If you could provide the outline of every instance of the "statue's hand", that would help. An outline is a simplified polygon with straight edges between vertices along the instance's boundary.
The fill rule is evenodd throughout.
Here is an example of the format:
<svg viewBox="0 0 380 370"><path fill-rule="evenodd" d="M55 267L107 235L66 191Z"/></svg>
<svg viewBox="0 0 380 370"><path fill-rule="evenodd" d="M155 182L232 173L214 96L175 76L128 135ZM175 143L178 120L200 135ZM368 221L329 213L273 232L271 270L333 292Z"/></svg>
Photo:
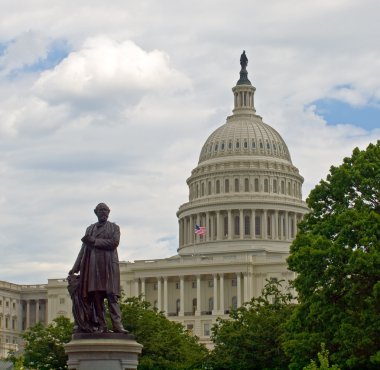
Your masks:
<svg viewBox="0 0 380 370"><path fill-rule="evenodd" d="M94 237L89 235L86 235L80 240L84 243L88 245L93 246L95 243L95 239Z"/></svg>

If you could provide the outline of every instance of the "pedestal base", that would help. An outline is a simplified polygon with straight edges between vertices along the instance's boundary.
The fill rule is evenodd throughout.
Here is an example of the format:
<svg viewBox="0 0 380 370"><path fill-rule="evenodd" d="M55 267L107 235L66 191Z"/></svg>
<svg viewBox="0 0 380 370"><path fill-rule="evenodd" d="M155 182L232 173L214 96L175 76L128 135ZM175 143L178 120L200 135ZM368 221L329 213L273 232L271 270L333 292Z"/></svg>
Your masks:
<svg viewBox="0 0 380 370"><path fill-rule="evenodd" d="M141 352L143 346L135 341L133 336L129 334L105 333L100 334L74 334L72 340L65 345L65 351L68 356L68 369L73 370L132 370L137 369L138 361L138 356Z"/></svg>

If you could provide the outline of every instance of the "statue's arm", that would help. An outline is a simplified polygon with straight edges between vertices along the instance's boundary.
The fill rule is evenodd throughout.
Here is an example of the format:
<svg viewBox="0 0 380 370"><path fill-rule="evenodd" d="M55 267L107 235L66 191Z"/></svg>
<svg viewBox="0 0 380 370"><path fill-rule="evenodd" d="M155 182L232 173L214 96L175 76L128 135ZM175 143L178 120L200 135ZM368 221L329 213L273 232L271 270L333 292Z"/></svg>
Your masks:
<svg viewBox="0 0 380 370"><path fill-rule="evenodd" d="M120 230L119 226L115 225L114 228L112 238L95 238L94 247L98 249L107 250L111 251L116 249L118 247L120 240Z"/></svg>

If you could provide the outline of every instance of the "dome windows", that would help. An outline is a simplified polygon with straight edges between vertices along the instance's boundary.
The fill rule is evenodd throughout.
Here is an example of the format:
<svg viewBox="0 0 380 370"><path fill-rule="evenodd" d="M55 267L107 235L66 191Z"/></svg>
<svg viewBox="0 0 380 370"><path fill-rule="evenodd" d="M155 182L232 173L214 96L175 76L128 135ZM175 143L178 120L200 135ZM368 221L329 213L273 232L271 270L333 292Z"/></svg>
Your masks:
<svg viewBox="0 0 380 370"><path fill-rule="evenodd" d="M247 149L248 147L248 142L246 138L244 141L244 149Z"/></svg>
<svg viewBox="0 0 380 370"><path fill-rule="evenodd" d="M221 149L223 152L225 148L225 144L224 140L221 144Z"/></svg>
<svg viewBox="0 0 380 370"><path fill-rule="evenodd" d="M251 144L252 149L256 149L256 144L255 139L252 139Z"/></svg>
<svg viewBox="0 0 380 370"><path fill-rule="evenodd" d="M230 140L228 144L228 149L232 149L232 141Z"/></svg>
<svg viewBox="0 0 380 370"><path fill-rule="evenodd" d="M218 143L216 143L214 149L215 152L218 151Z"/></svg>
<svg viewBox="0 0 380 370"><path fill-rule="evenodd" d="M240 144L239 140L236 140L236 144L235 145L236 149L239 149L240 148Z"/></svg>

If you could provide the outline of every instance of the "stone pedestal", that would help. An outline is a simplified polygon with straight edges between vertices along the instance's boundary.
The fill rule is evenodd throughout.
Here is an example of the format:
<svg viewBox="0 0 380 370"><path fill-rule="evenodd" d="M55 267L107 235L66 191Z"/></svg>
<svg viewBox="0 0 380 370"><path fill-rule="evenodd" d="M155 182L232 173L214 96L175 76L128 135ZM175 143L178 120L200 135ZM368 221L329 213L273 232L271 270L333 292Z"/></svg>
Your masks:
<svg viewBox="0 0 380 370"><path fill-rule="evenodd" d="M143 346L135 341L133 335L129 334L108 333L94 334L81 334L73 334L73 339L65 345L65 351L68 356L68 369L73 370L130 370L137 369L138 361L138 356L141 352Z"/></svg>

